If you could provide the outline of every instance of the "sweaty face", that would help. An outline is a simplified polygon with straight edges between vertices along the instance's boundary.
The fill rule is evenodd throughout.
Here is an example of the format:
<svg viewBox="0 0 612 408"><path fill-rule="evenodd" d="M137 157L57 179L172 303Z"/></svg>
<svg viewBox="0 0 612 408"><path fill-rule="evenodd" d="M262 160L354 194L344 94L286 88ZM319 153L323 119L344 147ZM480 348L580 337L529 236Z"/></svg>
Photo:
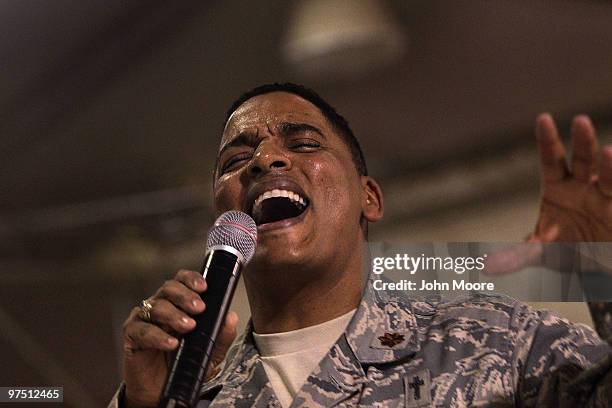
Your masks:
<svg viewBox="0 0 612 408"><path fill-rule="evenodd" d="M349 149L316 106L296 95L282 92L274 92L251 98L238 108L229 119L223 134L215 176L214 199L218 214L231 209L241 210L251 215L258 225L258 247L252 263L253 267L299 267L307 264L312 267L333 265L334 257L346 257L359 247L361 236L360 221L365 194L360 177L352 160Z"/></svg>

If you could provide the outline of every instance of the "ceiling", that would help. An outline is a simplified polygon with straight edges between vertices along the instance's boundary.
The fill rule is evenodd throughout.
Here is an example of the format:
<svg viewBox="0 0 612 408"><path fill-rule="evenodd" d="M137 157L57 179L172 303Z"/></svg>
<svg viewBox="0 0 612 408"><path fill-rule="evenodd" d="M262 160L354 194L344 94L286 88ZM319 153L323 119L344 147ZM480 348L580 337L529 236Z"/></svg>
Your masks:
<svg viewBox="0 0 612 408"><path fill-rule="evenodd" d="M4 1L0 24L9 32L0 39L2 59L0 109L2 129L0 173L4 197L0 209L10 212L68 204L189 185L208 184L224 110L239 93L263 81L298 80L283 63L278 50L289 11L289 2L267 0L253 7L242 1L184 2L179 6L167 2L81 1ZM413 1L389 2L410 41L402 60L359 81L325 80L310 84L331 100L349 120L364 146L373 173L383 178L397 177L399 173L530 138L529 129L537 111L553 111L565 122L574 112L590 111L600 120L609 121L608 106L612 101L612 24L612 6L605 2Z"/></svg>
<svg viewBox="0 0 612 408"><path fill-rule="evenodd" d="M14 243L15 237L66 234L72 241L79 226L90 233L92 225L102 228L96 236L106 237L108 222L134 220L155 214L161 201L161 213L208 211L210 178L225 109L239 93L264 82L289 80L302 82L284 62L279 51L290 12L290 2L266 0L254 6L241 1L132 2L100 0L64 1L5 2L0 22L8 34L1 37L0 114L0 176L3 198L0 202L0 232ZM609 106L612 102L612 24L612 6L605 2L427 1L388 1L409 42L402 59L357 80L336 78L308 82L335 105L349 120L364 147L371 171L385 184L397 184L456 162L469 166L465 159L504 155L511 147L532 142L531 125L537 112L553 111L565 125L573 113L588 111L605 127L610 123Z"/></svg>

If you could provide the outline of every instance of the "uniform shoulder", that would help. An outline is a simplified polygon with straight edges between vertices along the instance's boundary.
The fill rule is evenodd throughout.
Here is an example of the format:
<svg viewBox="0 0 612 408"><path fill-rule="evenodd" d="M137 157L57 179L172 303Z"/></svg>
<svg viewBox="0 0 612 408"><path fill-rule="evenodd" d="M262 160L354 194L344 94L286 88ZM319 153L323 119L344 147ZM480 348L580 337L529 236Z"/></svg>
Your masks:
<svg viewBox="0 0 612 408"><path fill-rule="evenodd" d="M577 334L581 337L597 337L588 325L577 323L573 323L553 310L539 309L504 294L475 292L471 294L450 299L437 296L437 297L412 302L412 308L417 318L425 324L440 324L446 326L455 322L477 321L482 327L500 329L504 329L521 334L533 336L538 331L556 336L564 337Z"/></svg>
<svg viewBox="0 0 612 408"><path fill-rule="evenodd" d="M514 326L520 325L526 321L537 322L541 320L541 312L524 303L513 298L502 294L476 292L468 295L450 298L437 296L424 299L412 299L412 309L416 316L428 319L430 324L441 323L447 323L451 321L464 321L469 320L482 322L488 327L494 327L508 329Z"/></svg>

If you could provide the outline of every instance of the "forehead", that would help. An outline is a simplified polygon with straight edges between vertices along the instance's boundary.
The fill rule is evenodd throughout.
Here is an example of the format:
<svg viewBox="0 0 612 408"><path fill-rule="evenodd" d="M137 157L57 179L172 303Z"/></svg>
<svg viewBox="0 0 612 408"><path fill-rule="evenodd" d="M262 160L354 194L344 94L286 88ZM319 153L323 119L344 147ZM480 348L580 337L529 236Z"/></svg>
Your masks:
<svg viewBox="0 0 612 408"><path fill-rule="evenodd" d="M242 104L230 117L224 129L222 140L222 144L241 132L263 126L273 127L281 122L291 121L307 123L315 125L321 128L330 129L328 121L322 113L315 105L308 101L297 95L285 92L272 92L253 97Z"/></svg>

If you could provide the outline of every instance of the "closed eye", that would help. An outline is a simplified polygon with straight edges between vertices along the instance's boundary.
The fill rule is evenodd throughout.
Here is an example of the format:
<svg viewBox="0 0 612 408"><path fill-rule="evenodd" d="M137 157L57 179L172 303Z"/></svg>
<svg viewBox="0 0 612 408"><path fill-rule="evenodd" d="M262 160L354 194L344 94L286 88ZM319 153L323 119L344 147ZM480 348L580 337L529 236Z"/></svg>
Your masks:
<svg viewBox="0 0 612 408"><path fill-rule="evenodd" d="M225 173L229 171L237 169L243 161L244 162L250 160L251 156L251 153L241 153L230 158L225 162L221 169L221 173Z"/></svg>
<svg viewBox="0 0 612 408"><path fill-rule="evenodd" d="M303 151L312 151L317 149L322 146L319 142L313 139L297 139L292 141L288 143L290 148L294 150Z"/></svg>

